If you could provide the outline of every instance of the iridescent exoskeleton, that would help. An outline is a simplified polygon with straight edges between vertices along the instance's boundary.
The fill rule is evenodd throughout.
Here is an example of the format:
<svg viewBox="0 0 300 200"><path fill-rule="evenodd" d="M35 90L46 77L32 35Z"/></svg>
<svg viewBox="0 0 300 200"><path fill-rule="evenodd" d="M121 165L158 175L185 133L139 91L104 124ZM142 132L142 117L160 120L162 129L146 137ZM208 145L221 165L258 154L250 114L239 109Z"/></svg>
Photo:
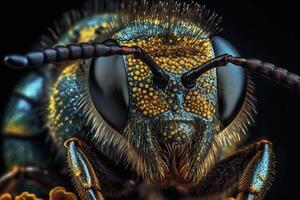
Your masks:
<svg viewBox="0 0 300 200"><path fill-rule="evenodd" d="M252 143L241 149L236 148L242 142L248 127L252 124L255 111L251 73L257 73L282 83L286 86L300 90L300 80L298 76L271 64L252 59L241 58L233 46L224 39L215 35L219 30L218 25L220 21L217 15L196 3L189 4L175 1L147 1L143 0L121 3L100 1L91 7L93 11L79 20L75 12L65 17L62 34L54 35L55 40L43 39L41 50L28 53L24 56L12 55L5 58L6 65L18 68L35 68L36 72L29 74L15 89L4 119L3 128L3 152L7 173L0 180L0 192L21 191L30 191L41 195L46 193L53 187L62 185L77 193L81 199L127 198L154 199L174 197L178 199L226 199L234 195L238 199L262 199L270 184L274 167L271 141L263 140ZM17 184L19 177L23 177L22 183ZM150 191L145 195L145 188Z"/></svg>

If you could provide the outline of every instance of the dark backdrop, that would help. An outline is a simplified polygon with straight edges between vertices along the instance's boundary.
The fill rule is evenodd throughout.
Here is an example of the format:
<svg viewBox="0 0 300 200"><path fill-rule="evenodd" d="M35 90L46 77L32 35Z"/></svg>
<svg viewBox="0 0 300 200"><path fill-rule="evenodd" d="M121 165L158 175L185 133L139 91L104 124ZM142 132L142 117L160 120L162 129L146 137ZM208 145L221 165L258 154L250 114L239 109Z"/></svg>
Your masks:
<svg viewBox="0 0 300 200"><path fill-rule="evenodd" d="M298 6L295 1L291 0L269 2L258 0L243 0L237 1L229 0L225 1L211 0L203 0L202 3L215 10L223 17L223 24L224 30L220 34L231 41L240 51L243 56L250 57L259 58L265 61L269 61L296 73L300 74L300 65L298 64L300 43L298 26L299 14ZM277 159L277 174L271 190L268 194L267 199L277 200L288 199L299 199L293 195L298 193L298 179L300 167L298 160L299 145L298 138L300 122L299 119L300 107L299 105L300 95L295 92L287 90L262 78L255 76L257 83L256 95L258 100L258 109L259 113L256 125L251 131L252 136L265 136L273 141ZM68 1L58 0L27 1L7 0L1 2L0 11L1 28L0 47L1 58L8 53L23 53L31 47L38 37L47 32L47 27L51 25L54 20L60 19L61 14L71 8L79 8L83 1L77 0ZM0 113L2 113L7 101L13 86L24 74L24 72L11 70L4 67L1 62L0 75Z"/></svg>

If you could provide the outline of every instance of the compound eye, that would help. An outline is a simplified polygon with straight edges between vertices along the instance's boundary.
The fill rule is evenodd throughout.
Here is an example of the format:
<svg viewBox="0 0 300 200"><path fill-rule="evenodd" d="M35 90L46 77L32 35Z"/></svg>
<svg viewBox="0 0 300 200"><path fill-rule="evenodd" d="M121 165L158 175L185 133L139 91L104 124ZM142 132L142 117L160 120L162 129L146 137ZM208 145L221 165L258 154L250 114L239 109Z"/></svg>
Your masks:
<svg viewBox="0 0 300 200"><path fill-rule="evenodd" d="M117 56L102 57L93 59L89 71L89 89L91 97L96 109L105 121L115 129L119 131L123 129L127 124L129 112L129 98L127 78L125 70L124 61L122 56L117 55ZM109 39L106 43L109 45L116 45L115 41Z"/></svg>
<svg viewBox="0 0 300 200"><path fill-rule="evenodd" d="M230 124L235 118L241 109L244 101L246 92L247 80L246 73L244 69L231 65L233 64L228 64L227 67L223 67L217 68L218 85L219 111L220 116L222 123L226 126ZM228 42L224 39L219 37L215 37L213 42L215 54L215 57L226 53L235 56L239 56L239 54L235 48Z"/></svg>

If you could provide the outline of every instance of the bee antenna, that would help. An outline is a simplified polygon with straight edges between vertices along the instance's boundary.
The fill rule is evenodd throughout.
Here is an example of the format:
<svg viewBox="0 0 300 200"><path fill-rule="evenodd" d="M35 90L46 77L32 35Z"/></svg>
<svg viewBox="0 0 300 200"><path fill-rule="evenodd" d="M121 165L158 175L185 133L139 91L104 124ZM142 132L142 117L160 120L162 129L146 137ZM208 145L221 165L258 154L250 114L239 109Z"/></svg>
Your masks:
<svg viewBox="0 0 300 200"><path fill-rule="evenodd" d="M57 46L53 48L48 48L38 51L30 52L23 56L19 55L9 55L4 58L4 63L8 66L15 69L22 69L26 68L37 67L47 64L72 60L85 59L117 55L133 55L144 62L150 69L153 74L153 81L158 87L163 88L167 86L168 82L168 77L166 74L151 57L142 48L138 47L131 47L115 45L111 44L111 40L109 40L110 44L100 43L99 42L91 43L72 44L67 46Z"/></svg>
<svg viewBox="0 0 300 200"><path fill-rule="evenodd" d="M196 68L194 68L187 72L182 75L181 80L183 85L187 88L193 88L196 84L196 80L202 75L206 72L212 69L220 67L226 67L227 64L230 63L243 68L252 73L256 73L260 75L268 78L272 80L285 86L285 87L294 89L300 92L300 76L296 74L289 72L283 68L277 67L273 64L269 63L256 59L247 59L239 57L234 57L228 54L224 54L209 61Z"/></svg>

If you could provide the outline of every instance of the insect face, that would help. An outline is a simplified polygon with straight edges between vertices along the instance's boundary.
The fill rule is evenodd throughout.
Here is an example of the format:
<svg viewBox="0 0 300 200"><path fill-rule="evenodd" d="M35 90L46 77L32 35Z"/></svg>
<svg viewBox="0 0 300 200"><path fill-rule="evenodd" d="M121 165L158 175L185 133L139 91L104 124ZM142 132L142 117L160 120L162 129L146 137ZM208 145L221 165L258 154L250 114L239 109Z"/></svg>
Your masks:
<svg viewBox="0 0 300 200"><path fill-rule="evenodd" d="M189 90L182 85L181 78L182 74L187 71L212 58L212 46L210 40L190 38L186 36L180 36L170 35L167 37L151 37L144 39L140 39L125 41L121 41L122 45L131 46L139 46L145 50L167 74L169 79L167 87L163 88L156 87L154 83L152 74L146 64L132 56L128 56L125 60L128 79L131 109L130 118L130 123L137 124L136 126L141 126L148 127L149 134L160 139L163 143L178 144L189 142L197 131L199 135L200 132L205 130L204 124L215 123L216 119L216 70L210 71L200 78L195 88Z"/></svg>
<svg viewBox="0 0 300 200"><path fill-rule="evenodd" d="M117 141L118 145L126 155L128 160L141 175L152 180L160 179L171 173L171 168L175 168L182 180L192 179L198 181L206 172L212 164L216 153L216 136L220 131L222 117L219 114L219 85L224 86L229 85L219 81L217 68L210 70L200 76L193 87L187 87L182 81L183 74L207 62L215 56L215 52L210 34L216 30L213 17L210 25L201 25L175 18L166 19L160 16L153 15L149 11L136 14L133 19L125 17L121 19L121 26L112 24L111 30L107 30L109 37L99 36L95 40L103 41L112 38L104 43L112 45L118 45L130 47L139 47L151 57L159 69L167 78L166 84L162 86L156 83L156 75L146 61L135 55L116 56L105 58L96 58L86 65L90 72L88 76L89 82L88 88L91 99L86 101L94 103L87 106L87 110L91 110L90 107L96 107L97 115L93 109L89 118L93 119L100 115L117 133L113 132L104 138L107 128L104 132L101 119L93 125L100 128L95 131L95 143L99 144L105 141ZM227 96L228 102L233 102L232 95ZM175 158L176 167L171 165ZM120 135L125 138L116 140Z"/></svg>

